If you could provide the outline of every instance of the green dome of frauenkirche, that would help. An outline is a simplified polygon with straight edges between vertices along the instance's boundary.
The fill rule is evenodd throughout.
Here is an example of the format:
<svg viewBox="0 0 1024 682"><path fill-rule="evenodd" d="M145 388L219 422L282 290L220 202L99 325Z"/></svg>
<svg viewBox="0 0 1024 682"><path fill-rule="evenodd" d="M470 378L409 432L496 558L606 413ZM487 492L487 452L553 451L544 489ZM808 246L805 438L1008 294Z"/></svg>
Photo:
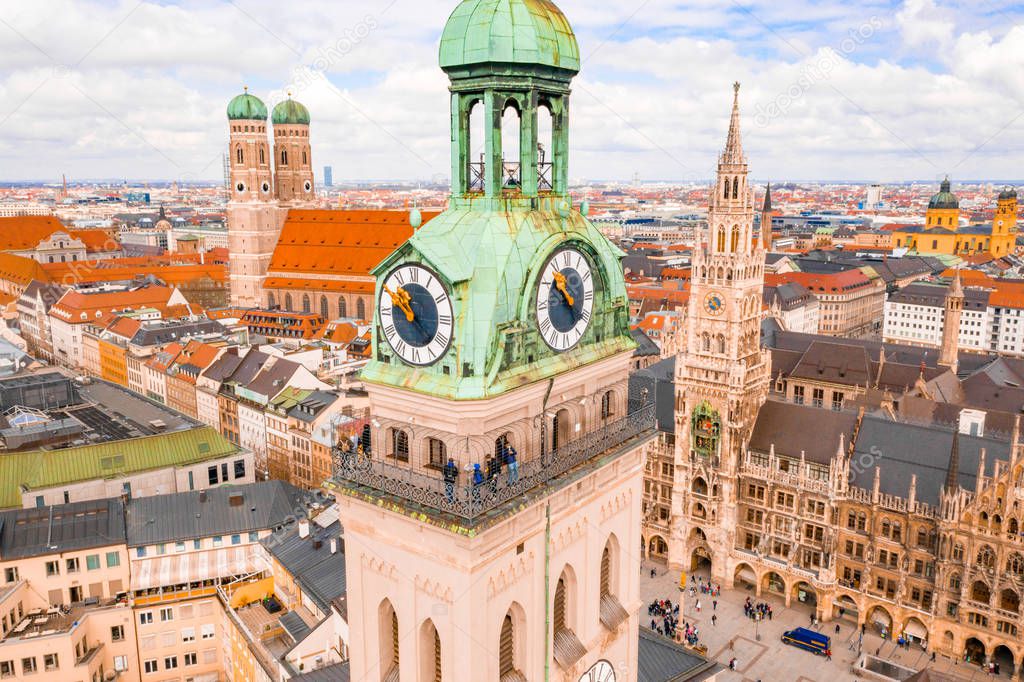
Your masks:
<svg viewBox="0 0 1024 682"><path fill-rule="evenodd" d="M463 0L450 16L442 35L440 47L440 66L444 70L476 64L495 63L545 66L577 73L580 69L580 53L577 41L569 22L559 8L549 0Z"/></svg>
<svg viewBox="0 0 1024 682"><path fill-rule="evenodd" d="M232 99L227 108L227 115L230 120L257 120L266 121L268 114L266 106L260 99L250 94L246 90L243 94L239 95Z"/></svg>
<svg viewBox="0 0 1024 682"><path fill-rule="evenodd" d="M930 209L959 209L959 201L956 195L951 192L951 187L949 179L947 177L942 183L940 187L940 192L934 195L930 200L928 207Z"/></svg>
<svg viewBox="0 0 1024 682"><path fill-rule="evenodd" d="M1006 187L998 196L998 200L1007 200L1012 199L1016 200L1018 197L1017 193L1015 189L1011 187Z"/></svg>
<svg viewBox="0 0 1024 682"><path fill-rule="evenodd" d="M281 124L292 125L309 125L310 121L310 115L308 110L305 106L290 98L277 104L274 108L272 114L273 124L277 125Z"/></svg>

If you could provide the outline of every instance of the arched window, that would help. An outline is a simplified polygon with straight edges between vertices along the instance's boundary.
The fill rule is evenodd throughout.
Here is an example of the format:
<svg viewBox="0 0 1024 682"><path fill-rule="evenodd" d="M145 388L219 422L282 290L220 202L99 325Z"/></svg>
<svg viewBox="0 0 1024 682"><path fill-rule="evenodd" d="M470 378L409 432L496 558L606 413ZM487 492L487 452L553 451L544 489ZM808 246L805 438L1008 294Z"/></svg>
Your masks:
<svg viewBox="0 0 1024 682"><path fill-rule="evenodd" d="M442 682L441 642L438 632L432 621L428 619L421 625L420 640L420 664L421 668L419 677L420 682Z"/></svg>
<svg viewBox="0 0 1024 682"><path fill-rule="evenodd" d="M994 568L995 564L995 553L990 547L986 545L979 550L977 558L977 564L982 567L988 569Z"/></svg>
<svg viewBox="0 0 1024 682"><path fill-rule="evenodd" d="M723 198L728 199L730 195L730 189L731 185L730 183L730 179L726 178L725 181Z"/></svg>
<svg viewBox="0 0 1024 682"><path fill-rule="evenodd" d="M495 439L494 446L494 455L500 459L498 460L504 462L505 450L511 446L510 433L505 433Z"/></svg>
<svg viewBox="0 0 1024 682"><path fill-rule="evenodd" d="M268 309L273 309L275 306L275 299L274 295L271 291L268 295L267 302Z"/></svg>
<svg viewBox="0 0 1024 682"><path fill-rule="evenodd" d="M521 657L521 653L516 649L517 642L520 638L520 633L517 632L516 622L511 609L503 619L499 637L499 671L500 679L505 680L524 679L517 664L517 660Z"/></svg>
<svg viewBox="0 0 1024 682"><path fill-rule="evenodd" d="M287 150L283 149L281 151L281 165L283 166L287 166L288 161L287 160Z"/></svg>
<svg viewBox="0 0 1024 682"><path fill-rule="evenodd" d="M243 148L239 145L236 149L236 160L238 164L244 164L244 159Z"/></svg>
<svg viewBox="0 0 1024 682"><path fill-rule="evenodd" d="M702 334L702 348L703 352L710 352L711 348L711 338L709 333L706 332Z"/></svg>
<svg viewBox="0 0 1024 682"><path fill-rule="evenodd" d="M380 675L381 682L391 682L398 679L399 665L399 644L400 640L397 615L390 601L385 599L378 609L379 613Z"/></svg>
<svg viewBox="0 0 1024 682"><path fill-rule="evenodd" d="M304 166L308 164L307 158L307 154L306 150L303 150L302 155L302 163Z"/></svg>
<svg viewBox="0 0 1024 682"><path fill-rule="evenodd" d="M446 444L442 440L432 437L427 439L428 453L428 460L430 466L441 467L447 462L447 455Z"/></svg>
<svg viewBox="0 0 1024 682"><path fill-rule="evenodd" d="M311 303L310 298L308 294L303 294L302 305L303 313L311 313Z"/></svg>
<svg viewBox="0 0 1024 682"><path fill-rule="evenodd" d="M953 547L952 556L953 560L960 561L963 559L964 551L963 545L957 544Z"/></svg>
<svg viewBox="0 0 1024 682"><path fill-rule="evenodd" d="M724 252L726 242L725 229L720 227L718 231L717 244L717 252Z"/></svg>
<svg viewBox="0 0 1024 682"><path fill-rule="evenodd" d="M614 396L612 391L607 391L602 395L601 402L601 415L602 419L606 419L613 415L613 400Z"/></svg>
<svg viewBox="0 0 1024 682"><path fill-rule="evenodd" d="M732 189L732 198L737 200L738 196L738 188L740 183L740 179L738 177L734 179Z"/></svg>
<svg viewBox="0 0 1024 682"><path fill-rule="evenodd" d="M719 354L724 354L726 351L726 341L724 335L719 334L717 337L717 348Z"/></svg>
<svg viewBox="0 0 1024 682"><path fill-rule="evenodd" d="M341 319L347 317L347 310L346 301L344 297L340 297L338 303L338 314Z"/></svg>
<svg viewBox="0 0 1024 682"><path fill-rule="evenodd" d="M293 303L292 298L290 293L285 294L285 308L288 312L293 310Z"/></svg>
<svg viewBox="0 0 1024 682"><path fill-rule="evenodd" d="M950 578L949 586L951 591L959 591L961 588L961 578L959 574L953 574Z"/></svg>
<svg viewBox="0 0 1024 682"><path fill-rule="evenodd" d="M261 165L265 164L265 151L263 146L261 145L259 148L259 162Z"/></svg>
<svg viewBox="0 0 1024 682"><path fill-rule="evenodd" d="M329 305L327 297L323 294L320 299L320 315L325 321L329 319Z"/></svg>
<svg viewBox="0 0 1024 682"><path fill-rule="evenodd" d="M362 298L358 298L357 301L356 308L357 318L361 320L366 320L366 314L365 303Z"/></svg>
<svg viewBox="0 0 1024 682"><path fill-rule="evenodd" d="M390 428L391 455L397 460L408 462L409 457L409 446L408 435L403 429Z"/></svg>
<svg viewBox="0 0 1024 682"><path fill-rule="evenodd" d="M739 244L739 240L740 232L738 226L733 226L731 236L730 248L731 252L737 252Z"/></svg>
<svg viewBox="0 0 1024 682"><path fill-rule="evenodd" d="M556 584L552 613L553 635L553 645L552 649L556 662L564 668L571 668L587 650L579 641L574 631L575 620L574 616L577 611L576 591L577 587L575 577L570 566L565 566Z"/></svg>
<svg viewBox="0 0 1024 682"><path fill-rule="evenodd" d="M509 101L504 108L501 125L502 157L503 161L502 176L502 189L518 189L521 185L522 176L520 167L521 153L521 121L520 114L517 104L513 101Z"/></svg>

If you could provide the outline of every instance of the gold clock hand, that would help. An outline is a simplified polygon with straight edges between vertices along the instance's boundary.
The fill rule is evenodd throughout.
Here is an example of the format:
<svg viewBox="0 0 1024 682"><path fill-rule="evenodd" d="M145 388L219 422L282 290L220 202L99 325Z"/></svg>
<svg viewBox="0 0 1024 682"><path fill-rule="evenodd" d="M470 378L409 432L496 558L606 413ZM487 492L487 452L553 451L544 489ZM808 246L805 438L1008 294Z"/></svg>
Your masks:
<svg viewBox="0 0 1024 682"><path fill-rule="evenodd" d="M391 297L393 301L404 313L407 321L411 322L416 318L410 305L411 297L403 288L399 287L396 291L392 292L385 284L384 289Z"/></svg>
<svg viewBox="0 0 1024 682"><path fill-rule="evenodd" d="M556 288L562 293L569 306L574 306L574 300L572 296L568 291L566 284L566 277L561 272L555 271L553 275Z"/></svg>

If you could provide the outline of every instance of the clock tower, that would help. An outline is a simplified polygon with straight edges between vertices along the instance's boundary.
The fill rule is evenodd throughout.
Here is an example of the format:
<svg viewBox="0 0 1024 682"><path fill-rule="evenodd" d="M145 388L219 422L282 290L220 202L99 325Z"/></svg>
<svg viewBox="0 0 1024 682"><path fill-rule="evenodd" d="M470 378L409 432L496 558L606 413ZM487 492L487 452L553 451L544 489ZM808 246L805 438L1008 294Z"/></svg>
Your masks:
<svg viewBox="0 0 1024 682"><path fill-rule="evenodd" d="M440 62L451 83L452 194L446 211L423 226L417 210L409 215L415 234L377 267L372 360L362 372L373 416L362 433L360 447L338 452L333 485L345 528L347 596L353 679L465 682L558 681L636 679L638 638L637 619L643 444L654 437L653 396L629 394L627 387L633 349L620 252L588 221L586 205L574 208L567 190L570 82L580 69L579 47L567 19L550 0L463 0L451 15L441 39Z"/></svg>
<svg viewBox="0 0 1024 682"><path fill-rule="evenodd" d="M735 84L731 119L725 148L719 158L716 184L711 194L707 229L695 243L684 351L676 359L676 473L673 486L672 533L669 545L669 566L688 571L709 560L713 577L725 584L725 556L717 556L711 548L733 547L734 537L711 537L713 534L732 535L736 524L737 472L758 412L767 396L771 353L759 345L765 253L763 243L753 238L754 194L748 183L748 170L740 135L739 84ZM691 513L695 490L700 490L703 519Z"/></svg>

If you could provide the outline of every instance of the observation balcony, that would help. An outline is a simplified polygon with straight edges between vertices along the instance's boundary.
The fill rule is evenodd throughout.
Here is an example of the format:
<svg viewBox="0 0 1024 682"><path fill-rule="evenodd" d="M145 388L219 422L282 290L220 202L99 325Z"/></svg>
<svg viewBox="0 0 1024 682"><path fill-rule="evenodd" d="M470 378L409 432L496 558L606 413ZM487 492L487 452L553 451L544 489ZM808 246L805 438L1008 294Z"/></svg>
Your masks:
<svg viewBox="0 0 1024 682"><path fill-rule="evenodd" d="M470 473L462 469L455 484L447 486L440 472L433 468L420 470L371 454L355 452L347 448L334 448L332 486L383 503L391 503L409 511L440 517L445 521L467 527L475 527L501 515L509 507L520 507L523 503L549 493L651 440L656 434L655 405L649 404L639 407L621 419L610 422L555 449L543 453L538 444L521 447L518 453L518 479L510 478L508 466L502 466L499 476L474 486ZM486 476L486 466L481 462L481 468Z"/></svg>

